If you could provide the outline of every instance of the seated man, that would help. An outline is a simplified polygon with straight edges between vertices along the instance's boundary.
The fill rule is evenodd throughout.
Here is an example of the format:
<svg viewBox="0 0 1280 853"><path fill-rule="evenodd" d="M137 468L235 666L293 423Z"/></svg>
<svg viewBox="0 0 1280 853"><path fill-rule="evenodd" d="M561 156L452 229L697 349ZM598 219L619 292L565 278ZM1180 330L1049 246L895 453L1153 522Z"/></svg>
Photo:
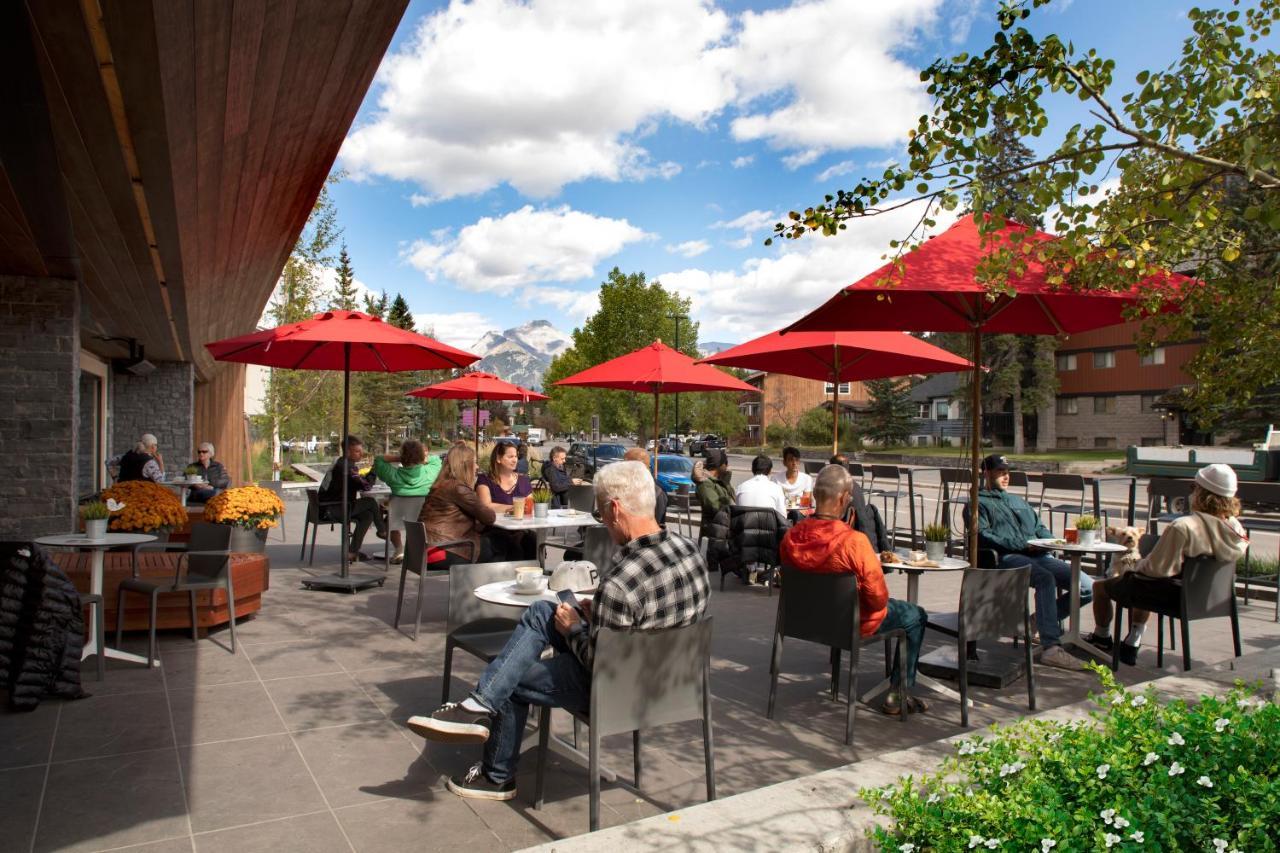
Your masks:
<svg viewBox="0 0 1280 853"><path fill-rule="evenodd" d="M1085 639L1104 651L1112 648L1111 623L1113 598L1119 605L1133 607L1130 631L1121 643L1118 658L1128 665L1134 665L1150 613L1139 608L1145 602L1149 606L1158 601L1166 609L1174 609L1180 600L1180 590L1171 581L1181 574L1184 559L1210 555L1222 562L1233 562L1242 559L1250 543L1237 517L1241 510L1237 495L1238 477L1229 465L1214 463L1200 469L1196 474L1191 497L1191 512L1174 520L1160 536L1151 552L1138 561L1129 572L1094 583L1093 609L1096 626L1094 633Z"/></svg>
<svg viewBox="0 0 1280 853"><path fill-rule="evenodd" d="M542 467L542 477L552 494L552 508L565 508L569 507L568 498L568 493L572 485L577 485L580 481L570 475L566 468L567 453L564 447L556 446L551 449L547 463Z"/></svg>
<svg viewBox="0 0 1280 853"><path fill-rule="evenodd" d="M762 454L755 457L752 462L752 477L741 484L736 490L735 503L740 506L772 508L785 518L787 512L785 496L781 485L771 479L772 461L768 456Z"/></svg>
<svg viewBox="0 0 1280 853"><path fill-rule="evenodd" d="M381 509L376 500L370 497L361 497L360 492L370 489L377 478L372 472L366 477L359 473L359 464L363 457L363 445L360 439L352 435L347 435L343 442L344 453L334 463L319 489L318 499L321 504L335 504L341 508L343 477L347 477L347 499L349 507L349 519L355 523L348 547L348 559L352 561L366 559L359 549L370 526L375 527L378 538L387 539L387 532ZM335 519L341 521L339 514Z"/></svg>
<svg viewBox="0 0 1280 853"><path fill-rule="evenodd" d="M881 564L867 537L849 527L843 520L851 499L852 477L843 466L827 465L816 477L813 494L817 510L812 517L799 522L790 529L782 541L781 556L784 564L803 571L845 574L850 573L857 575L862 637L868 637L882 631L905 629L907 636L906 676L908 689L915 684L917 665L926 624L926 612L917 604L889 598ZM901 714L897 694L894 690L882 706L882 712L892 715ZM929 708L923 699L908 695L909 710L917 714ZM902 670L895 666L893 679L896 686Z"/></svg>
<svg viewBox="0 0 1280 853"><path fill-rule="evenodd" d="M189 489L189 501L203 504L220 492L225 491L230 485L230 477L224 466L214 459L214 446L209 442L202 442L199 446L197 453L197 460L191 464L201 469L199 473L208 485L193 487Z"/></svg>
<svg viewBox="0 0 1280 853"><path fill-rule="evenodd" d="M985 487L979 491L979 548L996 550L999 568L1012 568L1031 565L1030 582L1035 594L1037 627L1042 648L1039 663L1066 669L1079 670L1082 664L1062 648L1060 619L1067 615L1069 596L1065 593L1060 597L1057 590L1069 590L1071 570L1068 563L1054 557L1048 551L1026 545L1029 539L1052 538L1052 532L1041 523L1035 512L1025 500L1009 493L1009 463L1003 455L991 454L981 461ZM1081 604L1091 600L1093 580L1086 574L1080 573Z"/></svg>
<svg viewBox="0 0 1280 853"><path fill-rule="evenodd" d="M640 462L622 461L601 469L594 478L597 508L614 542L619 546L591 602L583 602L581 612L567 604L536 601L525 612L502 652L487 666L475 691L461 703L446 703L429 716L411 717L408 728L426 738L447 742L484 743L482 761L446 783L449 790L462 797L506 801L516 796L515 780L520 745L530 704L547 705L582 712L588 710L595 641L600 628L651 630L689 625L704 617L709 595L706 566L693 542L660 529L653 517L653 481ZM556 654L543 660L543 652L549 645Z"/></svg>
<svg viewBox="0 0 1280 853"><path fill-rule="evenodd" d="M659 525L665 527L665 519L667 508L667 497L661 486L654 480L655 502L655 519ZM623 459L627 461L636 461L646 466L646 470L652 472L650 456L643 448L633 447L624 452Z"/></svg>

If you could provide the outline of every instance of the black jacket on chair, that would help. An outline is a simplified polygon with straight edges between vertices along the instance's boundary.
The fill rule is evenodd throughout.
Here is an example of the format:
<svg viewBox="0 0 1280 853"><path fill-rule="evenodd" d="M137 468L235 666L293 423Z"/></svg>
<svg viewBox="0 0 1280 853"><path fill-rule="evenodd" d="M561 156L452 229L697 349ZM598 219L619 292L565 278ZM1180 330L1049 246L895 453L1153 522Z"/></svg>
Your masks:
<svg viewBox="0 0 1280 853"><path fill-rule="evenodd" d="M730 543L733 559L741 566L757 563L770 566L780 565L778 550L783 537L790 526L787 520L776 511L767 508L734 506L729 508Z"/></svg>
<svg viewBox="0 0 1280 853"><path fill-rule="evenodd" d="M855 484L852 492L850 519L852 528L867 536L873 547L878 552L892 551L894 546L892 534L887 530L878 508L866 501L861 489Z"/></svg>
<svg viewBox="0 0 1280 853"><path fill-rule="evenodd" d="M84 620L78 592L65 573L39 546L29 542L2 542L0 546L0 684L8 691L9 705L14 710L29 711L36 708L41 698L51 696L73 699L85 696L80 683L80 662L84 641Z"/></svg>

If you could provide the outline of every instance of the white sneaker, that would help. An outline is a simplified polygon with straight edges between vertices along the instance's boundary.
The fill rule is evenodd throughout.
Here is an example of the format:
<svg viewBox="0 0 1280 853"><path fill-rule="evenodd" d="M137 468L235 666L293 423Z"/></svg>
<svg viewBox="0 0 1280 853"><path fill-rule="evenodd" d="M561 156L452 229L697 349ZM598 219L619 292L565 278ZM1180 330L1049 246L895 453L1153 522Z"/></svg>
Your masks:
<svg viewBox="0 0 1280 853"><path fill-rule="evenodd" d="M1078 671L1082 669L1082 663L1060 646L1053 646L1044 649L1039 655L1038 662L1042 665L1051 666L1068 670Z"/></svg>

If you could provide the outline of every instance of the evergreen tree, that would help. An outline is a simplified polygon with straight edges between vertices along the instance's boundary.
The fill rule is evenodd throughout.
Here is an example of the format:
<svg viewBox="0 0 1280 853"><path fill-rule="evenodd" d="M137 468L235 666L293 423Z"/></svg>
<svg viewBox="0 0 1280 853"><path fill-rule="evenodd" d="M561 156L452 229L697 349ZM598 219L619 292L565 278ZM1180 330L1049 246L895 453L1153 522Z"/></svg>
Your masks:
<svg viewBox="0 0 1280 853"><path fill-rule="evenodd" d="M909 396L910 385L901 379L880 379L867 381L866 386L870 395L870 405L861 423L862 436L886 447L905 444L913 432L915 410Z"/></svg>
<svg viewBox="0 0 1280 853"><path fill-rule="evenodd" d="M330 304L330 308L342 310L357 310L357 293L354 277L346 244L344 243L341 248L338 257L338 263L336 268L337 280Z"/></svg>
<svg viewBox="0 0 1280 853"><path fill-rule="evenodd" d="M407 420L403 394L410 388L405 386L409 374L377 371L364 371L353 376L353 412L357 413L358 421L366 443L371 448L381 448L380 452L387 454L400 439ZM377 295L369 294L364 295L364 312L386 320L389 301L388 294L384 291Z"/></svg>

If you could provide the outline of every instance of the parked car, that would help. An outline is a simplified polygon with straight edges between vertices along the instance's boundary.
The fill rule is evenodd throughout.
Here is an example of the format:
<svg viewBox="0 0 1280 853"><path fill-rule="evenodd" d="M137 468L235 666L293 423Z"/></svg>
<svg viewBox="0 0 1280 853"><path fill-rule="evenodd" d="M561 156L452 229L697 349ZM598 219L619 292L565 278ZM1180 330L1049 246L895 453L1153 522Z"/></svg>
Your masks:
<svg viewBox="0 0 1280 853"><path fill-rule="evenodd" d="M701 436L695 436L689 439L686 446L689 456L702 456L707 449L727 449L727 442L725 438L712 434L706 434Z"/></svg>
<svg viewBox="0 0 1280 853"><path fill-rule="evenodd" d="M691 477L694 464L694 460L684 456L671 454L659 454L657 468L657 484L668 494L676 493L681 485L686 485L692 492L693 484Z"/></svg>
<svg viewBox="0 0 1280 853"><path fill-rule="evenodd" d="M570 445L566 458L566 467L571 475L586 480L591 480L598 469L615 462L621 461L626 450L623 445L611 443L593 444L586 442L575 442Z"/></svg>

